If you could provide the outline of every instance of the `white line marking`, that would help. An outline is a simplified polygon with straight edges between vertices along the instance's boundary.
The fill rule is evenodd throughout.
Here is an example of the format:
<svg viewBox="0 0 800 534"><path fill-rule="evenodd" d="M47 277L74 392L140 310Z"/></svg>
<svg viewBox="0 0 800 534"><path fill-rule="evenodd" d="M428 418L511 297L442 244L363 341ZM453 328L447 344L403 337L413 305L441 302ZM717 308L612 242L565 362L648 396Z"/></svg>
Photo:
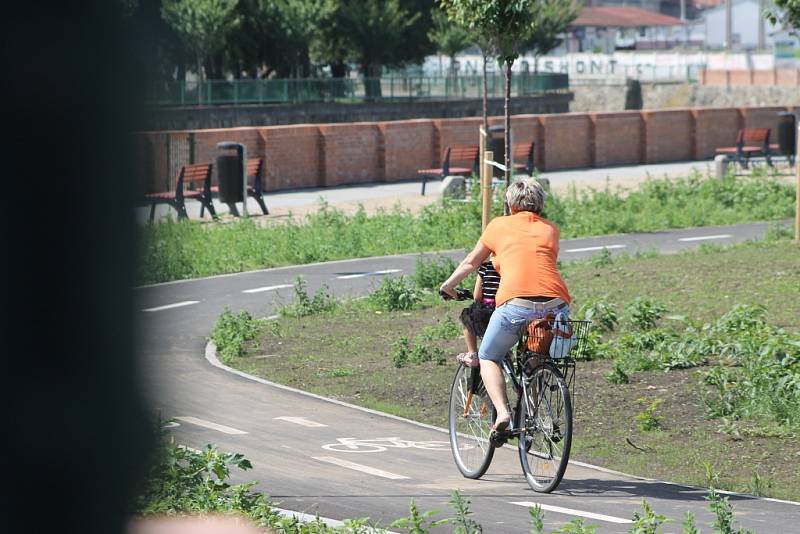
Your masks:
<svg viewBox="0 0 800 534"><path fill-rule="evenodd" d="M189 416L183 416L181 417L175 417L175 419L191 424L215 430L232 435L238 435L247 434L247 432L201 419Z"/></svg>
<svg viewBox="0 0 800 534"><path fill-rule="evenodd" d="M375 271L369 274L375 275L379 275L390 274L400 272L403 270L401 269L385 269L387 270L383 270Z"/></svg>
<svg viewBox="0 0 800 534"><path fill-rule="evenodd" d="M178 444L177 447L194 453L201 454L202 454L202 451L198 449L194 448L184 445Z"/></svg>
<svg viewBox="0 0 800 534"><path fill-rule="evenodd" d="M732 235L728 234L721 234L717 235L712 235L693 237L683 238L679 238L678 241L684 242L688 242L706 240L723 239L727 239L733 237Z"/></svg>
<svg viewBox="0 0 800 534"><path fill-rule="evenodd" d="M611 516L561 507L557 506L524 501L522 502L511 502L510 504L527 507L529 508L538 505L544 510L553 512L582 517L620 524L628 524L632 523L632 520Z"/></svg>
<svg viewBox="0 0 800 534"><path fill-rule="evenodd" d="M564 250L564 252L580 252L597 251L605 249L618 249L627 247L624 245L615 244L613 245L607 245L590 247L570 249Z"/></svg>
<svg viewBox="0 0 800 534"><path fill-rule="evenodd" d="M345 280L350 279L358 278L367 276L369 273L364 272L366 273L361 273L346 275L337 276L337 279Z"/></svg>
<svg viewBox="0 0 800 534"><path fill-rule="evenodd" d="M327 427L327 425L320 423L301 417L280 416L282 417L275 417L276 420L281 420L303 426L312 428Z"/></svg>
<svg viewBox="0 0 800 534"><path fill-rule="evenodd" d="M250 294L263 292L280 289L285 288L289 288L293 286L290 284L279 284L281 285L267 286L250 289L244 290L243 289L242 293Z"/></svg>
<svg viewBox="0 0 800 534"><path fill-rule="evenodd" d="M141 311L146 312L156 312L169 309L187 306L196 304L201 301L185 301L162 306L144 309Z"/></svg>
<svg viewBox="0 0 800 534"><path fill-rule="evenodd" d="M277 315L271 315L265 318L269 321L276 320L281 316L276 314Z"/></svg>
<svg viewBox="0 0 800 534"><path fill-rule="evenodd" d="M346 275L337 276L337 279L341 279L344 280L364 277L369 276L382 275L395 273L403 271L400 269L385 269L387 270L382 270L370 272L357 273Z"/></svg>
<svg viewBox="0 0 800 534"><path fill-rule="evenodd" d="M395 480L408 479L409 477L392 473L360 464L337 458L335 457L326 456L322 457L313 457L313 459L323 462L329 463L350 469L381 477Z"/></svg>

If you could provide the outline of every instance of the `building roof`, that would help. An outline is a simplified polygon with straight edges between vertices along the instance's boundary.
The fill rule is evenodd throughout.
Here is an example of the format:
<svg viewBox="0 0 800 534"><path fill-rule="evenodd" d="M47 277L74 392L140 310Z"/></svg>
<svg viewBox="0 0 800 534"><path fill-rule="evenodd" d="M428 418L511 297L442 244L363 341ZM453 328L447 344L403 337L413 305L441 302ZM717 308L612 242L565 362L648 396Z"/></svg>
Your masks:
<svg viewBox="0 0 800 534"><path fill-rule="evenodd" d="M571 23L571 27L611 27L615 28L628 27L667 26L683 25L685 23L677 18L633 7L618 7L609 6L605 7L584 7L577 18Z"/></svg>

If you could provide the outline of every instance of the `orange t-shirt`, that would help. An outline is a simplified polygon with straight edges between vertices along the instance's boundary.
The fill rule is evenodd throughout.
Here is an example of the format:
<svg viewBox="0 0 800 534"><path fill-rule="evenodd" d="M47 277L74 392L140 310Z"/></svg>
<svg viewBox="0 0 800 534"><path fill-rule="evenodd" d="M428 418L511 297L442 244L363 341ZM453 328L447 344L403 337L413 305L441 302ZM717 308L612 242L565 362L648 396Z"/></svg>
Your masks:
<svg viewBox="0 0 800 534"><path fill-rule="evenodd" d="M569 303L570 298L567 288L556 267L559 248L559 230L554 224L531 212L524 211L508 216L497 217L488 224L479 240L494 253L493 264L501 276L499 289L496 296L497 307L513 297L529 296L558 297Z"/></svg>

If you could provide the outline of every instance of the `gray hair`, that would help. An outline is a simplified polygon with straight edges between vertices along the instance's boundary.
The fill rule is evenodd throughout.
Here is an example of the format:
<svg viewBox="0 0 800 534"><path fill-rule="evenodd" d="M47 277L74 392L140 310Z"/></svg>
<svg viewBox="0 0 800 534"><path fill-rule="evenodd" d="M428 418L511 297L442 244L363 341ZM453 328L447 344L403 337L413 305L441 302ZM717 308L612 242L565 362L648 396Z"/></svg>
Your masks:
<svg viewBox="0 0 800 534"><path fill-rule="evenodd" d="M537 214L541 214L545 204L546 193L540 183L535 178L526 178L513 183L509 187L506 192L506 201L509 207L513 211L529 211Z"/></svg>

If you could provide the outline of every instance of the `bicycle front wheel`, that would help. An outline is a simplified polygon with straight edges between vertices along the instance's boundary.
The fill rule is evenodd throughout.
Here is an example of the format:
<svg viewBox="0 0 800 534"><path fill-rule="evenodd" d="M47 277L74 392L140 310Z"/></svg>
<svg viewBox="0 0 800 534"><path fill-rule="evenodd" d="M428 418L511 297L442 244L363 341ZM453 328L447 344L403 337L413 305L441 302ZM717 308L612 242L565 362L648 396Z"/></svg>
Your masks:
<svg viewBox="0 0 800 534"><path fill-rule="evenodd" d="M455 375L450 394L449 413L449 430L451 450L457 467L466 478L479 479L488 469L494 453L494 447L488 442L495 411L481 380L479 368L470 368L460 365Z"/></svg>
<svg viewBox="0 0 800 534"><path fill-rule="evenodd" d="M554 490L562 479L568 463L572 436L572 406L568 387L561 373L551 363L545 363L535 368L534 373L526 384L525 393L520 406L521 433L518 446L521 465L529 485L534 491L548 493Z"/></svg>

